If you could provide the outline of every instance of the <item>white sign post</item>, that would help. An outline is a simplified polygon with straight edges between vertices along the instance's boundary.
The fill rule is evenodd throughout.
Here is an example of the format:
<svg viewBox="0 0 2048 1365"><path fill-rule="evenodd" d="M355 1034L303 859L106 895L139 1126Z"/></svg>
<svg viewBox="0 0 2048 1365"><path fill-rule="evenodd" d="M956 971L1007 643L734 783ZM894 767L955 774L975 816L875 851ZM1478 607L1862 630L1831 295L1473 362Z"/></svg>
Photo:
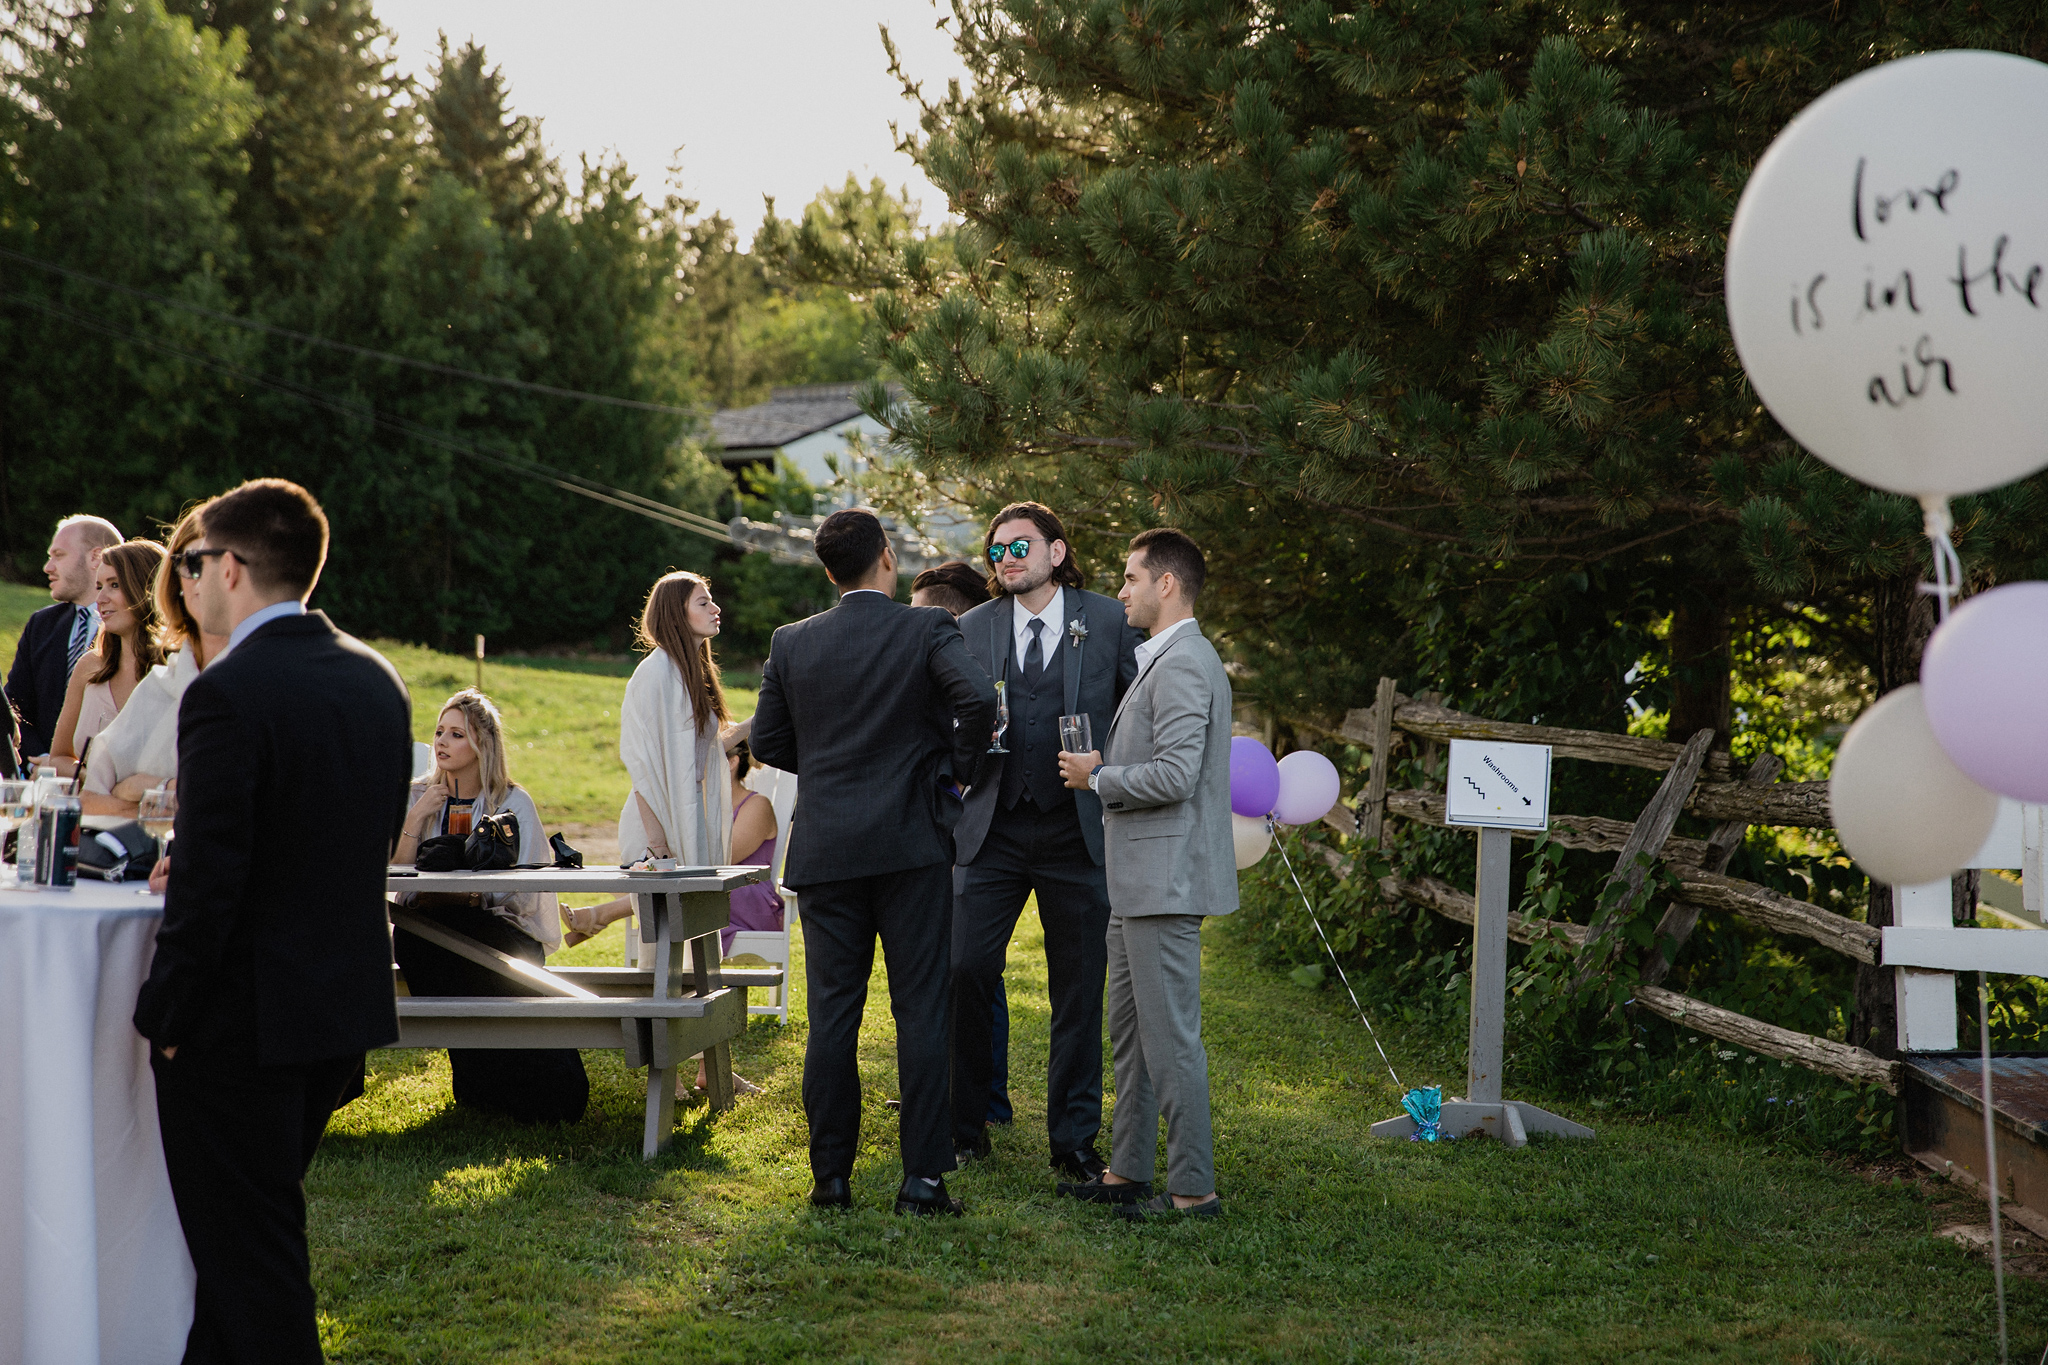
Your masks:
<svg viewBox="0 0 2048 1365"><path fill-rule="evenodd" d="M1466 1096L1443 1102L1440 1129L1449 1136L1490 1135L1515 1148L1524 1145L1529 1132L1544 1132L1566 1137L1593 1138L1593 1130L1525 1102L1502 1099L1508 921L1513 897L1510 882L1513 831L1547 829L1551 757L1550 746L1454 740L1450 744L1446 820L1449 825L1475 827L1480 835L1471 981ZM1416 1132L1413 1120L1406 1115L1371 1125L1372 1135L1405 1138Z"/></svg>

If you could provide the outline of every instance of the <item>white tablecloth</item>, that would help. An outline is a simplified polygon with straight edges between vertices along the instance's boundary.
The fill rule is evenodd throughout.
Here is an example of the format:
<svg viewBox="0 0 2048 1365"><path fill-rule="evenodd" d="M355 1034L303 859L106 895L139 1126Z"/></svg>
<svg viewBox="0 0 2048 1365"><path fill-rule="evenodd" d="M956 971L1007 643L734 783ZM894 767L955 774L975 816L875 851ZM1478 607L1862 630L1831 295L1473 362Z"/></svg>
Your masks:
<svg viewBox="0 0 2048 1365"><path fill-rule="evenodd" d="M173 1365L180 1360L193 1314L194 1274L164 1167L147 1045L130 1023L137 993L146 975L162 910L161 899L137 894L137 884L109 886L87 881L71 892L0 890L0 1361L8 1365Z"/></svg>

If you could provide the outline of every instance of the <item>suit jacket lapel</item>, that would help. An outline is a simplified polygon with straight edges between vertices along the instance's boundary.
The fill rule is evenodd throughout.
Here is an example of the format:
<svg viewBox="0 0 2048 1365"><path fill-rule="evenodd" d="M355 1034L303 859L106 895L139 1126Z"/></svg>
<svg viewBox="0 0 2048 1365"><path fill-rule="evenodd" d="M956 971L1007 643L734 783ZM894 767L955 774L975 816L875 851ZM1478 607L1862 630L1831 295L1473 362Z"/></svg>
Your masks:
<svg viewBox="0 0 2048 1365"><path fill-rule="evenodd" d="M1081 639L1075 638L1070 651L1074 658L1065 662L1064 683L1065 715L1077 715L1083 645ZM1061 587L1062 605L1061 620L1065 622L1084 619L1085 601L1077 591ZM1063 647L1059 641L1052 646L1056 649ZM1072 634L1063 627L1061 634ZM1084 634L1086 628L1083 620Z"/></svg>

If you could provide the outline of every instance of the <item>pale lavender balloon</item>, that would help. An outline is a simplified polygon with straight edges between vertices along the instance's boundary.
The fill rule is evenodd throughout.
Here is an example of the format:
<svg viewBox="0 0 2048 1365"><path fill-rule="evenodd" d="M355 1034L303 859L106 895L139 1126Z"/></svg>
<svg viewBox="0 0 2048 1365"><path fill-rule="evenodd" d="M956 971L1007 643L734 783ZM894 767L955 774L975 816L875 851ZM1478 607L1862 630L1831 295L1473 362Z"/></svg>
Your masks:
<svg viewBox="0 0 2048 1365"><path fill-rule="evenodd" d="M1231 805L1234 814L1261 818L1272 812L1280 787L1279 768L1271 752L1258 740L1244 736L1232 737L1230 752Z"/></svg>
<svg viewBox="0 0 2048 1365"><path fill-rule="evenodd" d="M1921 678L1927 719L1941 748L1966 775L1987 789L2021 801L2048 804L2048 581L2003 585L1965 601L1933 635L1924 655Z"/></svg>
<svg viewBox="0 0 2048 1365"><path fill-rule="evenodd" d="M1276 821L1292 825L1311 824L1321 819L1337 802L1341 793L1341 782L1337 770L1330 760L1314 750L1296 750L1278 761L1279 793L1273 816Z"/></svg>

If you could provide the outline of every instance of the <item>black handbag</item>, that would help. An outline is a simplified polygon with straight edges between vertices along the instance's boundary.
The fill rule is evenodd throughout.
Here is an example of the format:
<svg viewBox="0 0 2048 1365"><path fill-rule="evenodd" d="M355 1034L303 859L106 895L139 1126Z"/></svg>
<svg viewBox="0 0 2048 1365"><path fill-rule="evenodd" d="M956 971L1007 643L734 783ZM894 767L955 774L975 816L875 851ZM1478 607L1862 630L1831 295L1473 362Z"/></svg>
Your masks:
<svg viewBox="0 0 2048 1365"><path fill-rule="evenodd" d="M80 875L111 881L146 878L156 862L156 842L137 821L128 821L105 830L82 830L77 853L77 870Z"/></svg>
<svg viewBox="0 0 2048 1365"><path fill-rule="evenodd" d="M421 872L444 872L468 870L469 866L467 847L470 835L440 835L422 841L417 849L414 866Z"/></svg>
<svg viewBox="0 0 2048 1365"><path fill-rule="evenodd" d="M467 866L470 870L487 871L511 869L517 864L521 838L517 817L508 811L492 815L478 817L466 843Z"/></svg>

